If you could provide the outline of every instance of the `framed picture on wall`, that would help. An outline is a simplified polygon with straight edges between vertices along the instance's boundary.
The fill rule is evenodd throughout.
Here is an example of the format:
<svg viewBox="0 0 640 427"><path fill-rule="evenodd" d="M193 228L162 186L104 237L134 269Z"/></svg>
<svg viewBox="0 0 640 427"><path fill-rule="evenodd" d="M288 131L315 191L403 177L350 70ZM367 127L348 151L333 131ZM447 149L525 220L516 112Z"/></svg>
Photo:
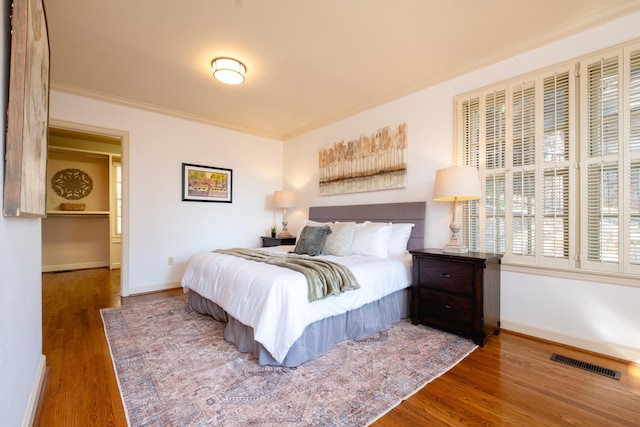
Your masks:
<svg viewBox="0 0 640 427"><path fill-rule="evenodd" d="M46 177L48 133L49 87L49 73L50 55L46 20L42 0L24 0L13 2L11 25L11 50L5 155L4 194L3 214L9 217L46 217Z"/></svg>
<svg viewBox="0 0 640 427"><path fill-rule="evenodd" d="M221 202L232 203L232 186L233 182L231 169L191 164L182 163L182 201L189 201L212 202Z"/></svg>

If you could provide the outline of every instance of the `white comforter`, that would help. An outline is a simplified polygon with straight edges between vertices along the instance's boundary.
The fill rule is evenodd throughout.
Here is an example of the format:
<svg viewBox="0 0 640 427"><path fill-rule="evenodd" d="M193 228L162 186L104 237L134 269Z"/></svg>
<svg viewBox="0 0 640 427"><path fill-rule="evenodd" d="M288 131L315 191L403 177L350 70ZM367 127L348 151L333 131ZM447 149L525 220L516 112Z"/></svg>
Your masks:
<svg viewBox="0 0 640 427"><path fill-rule="evenodd" d="M411 276L411 256L407 254L384 259L375 257L357 255L344 257L324 255L322 257L345 265L350 268L361 288L309 303L307 296L307 283L303 274L292 270L260 262L250 261L238 257L210 252L197 254L191 257L181 283L185 291L192 290L221 306L228 314L254 330L254 337L278 362L282 362L292 345L302 334L306 326L318 320L354 309L410 286ZM260 249L277 253L284 253L293 250L293 246L280 246Z"/></svg>

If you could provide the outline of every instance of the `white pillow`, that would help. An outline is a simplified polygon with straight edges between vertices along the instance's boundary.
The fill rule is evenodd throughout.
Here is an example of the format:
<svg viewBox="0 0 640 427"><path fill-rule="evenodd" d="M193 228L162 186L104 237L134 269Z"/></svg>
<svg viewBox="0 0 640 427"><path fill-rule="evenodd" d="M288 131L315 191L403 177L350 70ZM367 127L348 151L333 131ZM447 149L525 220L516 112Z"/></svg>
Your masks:
<svg viewBox="0 0 640 427"><path fill-rule="evenodd" d="M340 256L344 256L349 253L356 229L356 222L336 222L328 224L331 230L331 233L327 235L322 252L322 254Z"/></svg>
<svg viewBox="0 0 640 427"><path fill-rule="evenodd" d="M388 254L393 255L404 254L407 250L407 245L412 229L415 225L411 223L392 223L390 236L388 244Z"/></svg>
<svg viewBox="0 0 640 427"><path fill-rule="evenodd" d="M375 256L382 258L387 258L389 238L391 233L391 223L376 223L367 222L357 224L352 244L351 245L350 254L357 255Z"/></svg>

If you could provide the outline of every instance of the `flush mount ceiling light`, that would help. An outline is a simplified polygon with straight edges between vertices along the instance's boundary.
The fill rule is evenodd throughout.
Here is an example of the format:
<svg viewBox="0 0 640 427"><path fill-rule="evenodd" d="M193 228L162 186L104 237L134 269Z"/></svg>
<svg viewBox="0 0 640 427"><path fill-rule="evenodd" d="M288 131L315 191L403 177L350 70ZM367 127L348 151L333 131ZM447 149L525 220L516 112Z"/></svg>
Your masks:
<svg viewBox="0 0 640 427"><path fill-rule="evenodd" d="M232 58L222 57L214 59L211 64L214 78L221 82L226 84L235 85L243 83L245 79L246 68L244 64Z"/></svg>

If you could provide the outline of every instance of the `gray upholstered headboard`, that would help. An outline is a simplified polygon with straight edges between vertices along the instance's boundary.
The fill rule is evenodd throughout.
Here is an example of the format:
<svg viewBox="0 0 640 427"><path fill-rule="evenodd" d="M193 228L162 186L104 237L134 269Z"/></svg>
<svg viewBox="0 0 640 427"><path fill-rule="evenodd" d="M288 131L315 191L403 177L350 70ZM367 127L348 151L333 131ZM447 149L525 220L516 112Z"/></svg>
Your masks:
<svg viewBox="0 0 640 427"><path fill-rule="evenodd" d="M420 249L424 249L426 202L412 202L381 204L309 207L309 219L315 221L323 222L334 221L349 221L362 222L366 220L374 222L382 222L411 223L415 224L412 230L411 236L407 245L409 250Z"/></svg>

